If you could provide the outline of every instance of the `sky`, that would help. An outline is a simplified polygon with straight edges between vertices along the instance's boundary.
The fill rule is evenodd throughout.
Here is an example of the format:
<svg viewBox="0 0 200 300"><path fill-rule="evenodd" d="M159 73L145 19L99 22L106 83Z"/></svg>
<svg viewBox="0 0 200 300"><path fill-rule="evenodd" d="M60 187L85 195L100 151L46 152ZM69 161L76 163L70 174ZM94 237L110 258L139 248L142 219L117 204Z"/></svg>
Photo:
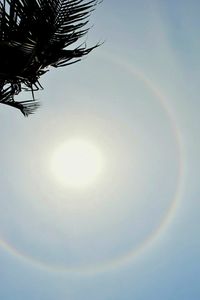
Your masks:
<svg viewBox="0 0 200 300"><path fill-rule="evenodd" d="M200 300L199 278L200 274L199 201L200 190L199 185L199 114L200 108L199 95L200 45L199 32L200 22L199 18L200 4L197 0L185 1L139 0L125 1L104 0L90 18L91 29L87 37L87 44L91 45L104 40L103 45L95 50L79 63L62 69L51 70L40 80L45 89L37 94L42 106L35 114L27 118L11 107L0 106L1 141L0 198L0 298L6 300L69 300L153 300L157 299L168 300ZM92 143L101 152L104 162L102 174L91 184L85 187L71 187L60 184L55 171L51 166L53 154L66 141L77 138Z"/></svg>

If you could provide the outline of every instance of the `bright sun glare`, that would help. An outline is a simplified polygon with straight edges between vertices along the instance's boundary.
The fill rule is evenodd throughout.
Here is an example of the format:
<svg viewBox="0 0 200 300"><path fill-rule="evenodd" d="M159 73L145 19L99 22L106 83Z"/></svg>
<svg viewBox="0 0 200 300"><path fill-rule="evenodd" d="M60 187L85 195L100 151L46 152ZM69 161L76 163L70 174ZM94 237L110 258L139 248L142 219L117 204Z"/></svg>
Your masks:
<svg viewBox="0 0 200 300"><path fill-rule="evenodd" d="M71 139L58 147L53 154L51 163L51 167L52 171L56 178L63 186L76 188L81 187L85 187L93 183L101 173L103 169L104 164L104 160L102 155L99 149L95 145L90 142L86 140L80 139Z"/></svg>

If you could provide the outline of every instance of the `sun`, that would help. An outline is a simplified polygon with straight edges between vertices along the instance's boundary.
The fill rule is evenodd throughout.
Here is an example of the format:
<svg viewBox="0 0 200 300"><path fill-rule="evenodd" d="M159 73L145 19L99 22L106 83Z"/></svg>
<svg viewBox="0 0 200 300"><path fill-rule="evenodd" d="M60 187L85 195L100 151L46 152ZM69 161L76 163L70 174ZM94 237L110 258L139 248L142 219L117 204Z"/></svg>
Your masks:
<svg viewBox="0 0 200 300"><path fill-rule="evenodd" d="M51 159L51 170L55 177L57 181L61 184L66 187L70 187L74 188L85 187L89 186L95 182L97 178L102 173L105 163L103 156L99 148L90 141L78 138L74 138L67 141L60 145L54 152Z"/></svg>

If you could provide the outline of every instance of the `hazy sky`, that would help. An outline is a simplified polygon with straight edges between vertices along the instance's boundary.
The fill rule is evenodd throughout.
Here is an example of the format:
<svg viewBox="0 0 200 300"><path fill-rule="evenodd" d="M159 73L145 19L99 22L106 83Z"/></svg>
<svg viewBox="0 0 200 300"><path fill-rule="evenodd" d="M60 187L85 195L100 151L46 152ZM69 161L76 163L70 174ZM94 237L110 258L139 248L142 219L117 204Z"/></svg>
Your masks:
<svg viewBox="0 0 200 300"><path fill-rule="evenodd" d="M45 90L38 93L42 105L35 115L25 118L17 111L4 105L0 106L1 134L1 164L0 175L1 189L0 232L1 236L0 261L0 299L7 300L66 300L156 300L200 300L199 278L200 274L199 205L199 153L200 149L199 134L199 113L200 109L199 92L200 59L199 16L200 2L196 0L186 1L139 0L123 1L105 0L91 16L92 28L87 37L88 46L105 39L104 44L81 62L69 67L49 72L42 81ZM59 183L51 167L52 155L61 144L72 138L79 138L90 142L98 148L104 159L104 170L94 183L85 188L70 188Z"/></svg>

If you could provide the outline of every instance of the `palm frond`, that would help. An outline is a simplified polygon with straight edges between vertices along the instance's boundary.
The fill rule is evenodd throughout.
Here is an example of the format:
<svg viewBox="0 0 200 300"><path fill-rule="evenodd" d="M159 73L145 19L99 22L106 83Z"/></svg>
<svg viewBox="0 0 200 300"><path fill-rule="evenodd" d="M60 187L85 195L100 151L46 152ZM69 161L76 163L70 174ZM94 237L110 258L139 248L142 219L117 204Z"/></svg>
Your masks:
<svg viewBox="0 0 200 300"><path fill-rule="evenodd" d="M86 27L91 13L97 4L99 0L91 0L87 1L83 0L0 0L0 96L0 103L6 104L20 109L25 116L34 112L38 105L34 98L34 90L40 88L39 78L46 73L48 67L63 67L74 63L78 61L99 45L98 44L90 48L83 46L77 46L73 49L67 48L81 39L90 29ZM14 97L23 90L28 90L32 92L33 100L22 102L16 102Z"/></svg>

